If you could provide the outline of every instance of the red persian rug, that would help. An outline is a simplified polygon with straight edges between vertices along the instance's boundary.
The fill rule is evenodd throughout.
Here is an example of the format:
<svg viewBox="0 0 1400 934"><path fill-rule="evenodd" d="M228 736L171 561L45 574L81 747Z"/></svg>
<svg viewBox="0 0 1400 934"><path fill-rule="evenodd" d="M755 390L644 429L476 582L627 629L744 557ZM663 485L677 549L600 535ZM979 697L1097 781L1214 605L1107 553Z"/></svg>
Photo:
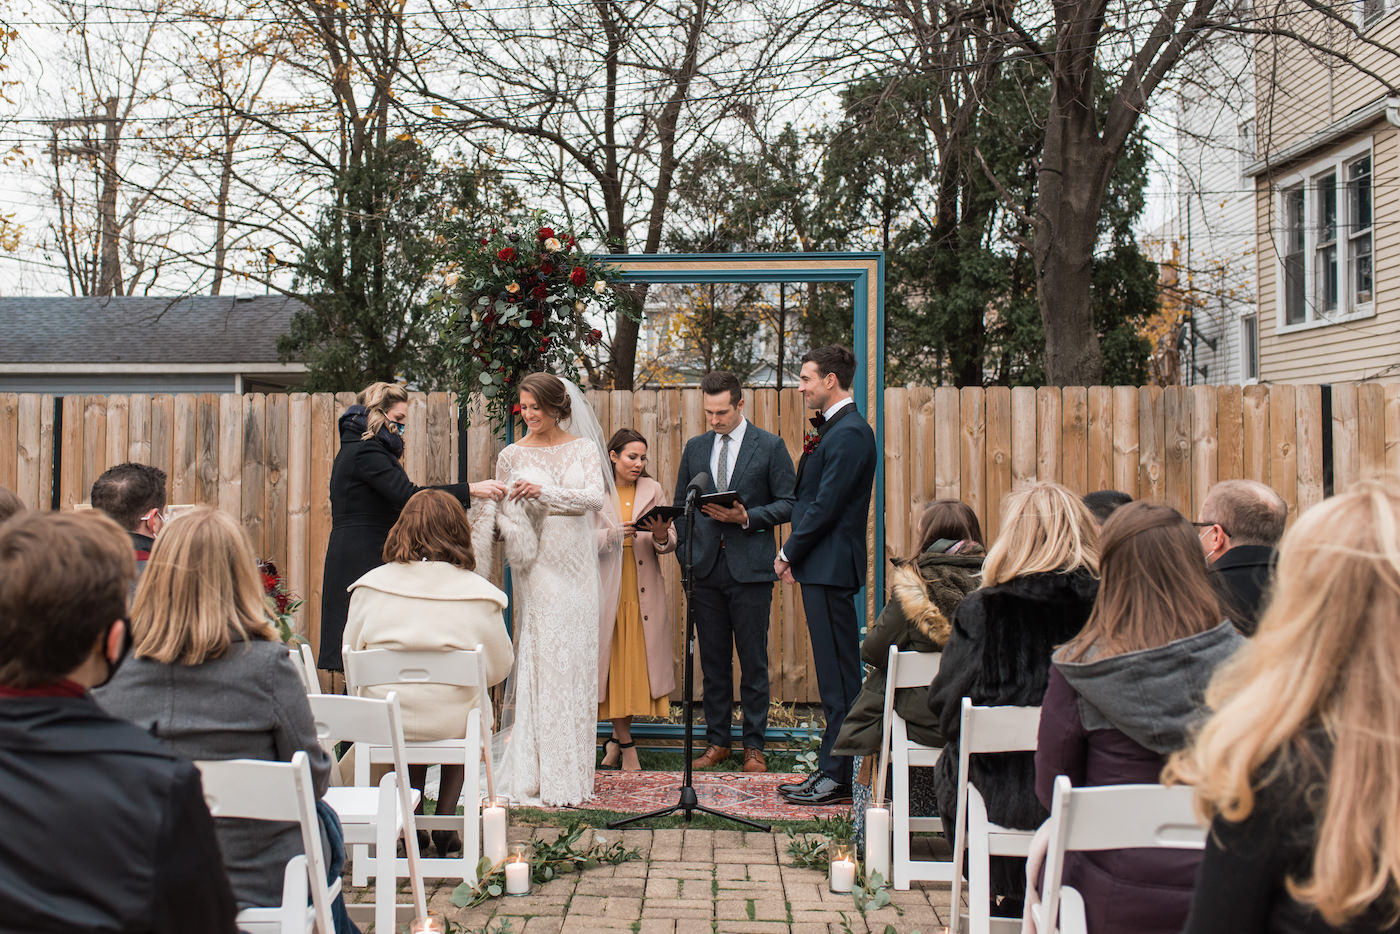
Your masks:
<svg viewBox="0 0 1400 934"><path fill-rule="evenodd" d="M800 806L789 803L776 789L779 784L800 781L806 776L777 773L695 772L693 778L695 790L700 804L731 814L757 820L808 820L848 813L851 805L815 806ZM646 813L677 803L683 773L670 771L645 771L631 772L598 770L595 774L595 797L584 806L627 813Z"/></svg>

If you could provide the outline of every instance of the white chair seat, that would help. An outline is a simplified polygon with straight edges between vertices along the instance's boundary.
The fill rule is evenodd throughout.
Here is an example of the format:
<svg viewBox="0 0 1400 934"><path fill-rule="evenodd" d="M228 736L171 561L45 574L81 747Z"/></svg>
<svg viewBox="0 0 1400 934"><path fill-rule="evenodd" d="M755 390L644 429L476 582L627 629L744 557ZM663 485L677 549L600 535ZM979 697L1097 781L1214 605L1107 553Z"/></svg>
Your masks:
<svg viewBox="0 0 1400 934"><path fill-rule="evenodd" d="M374 843L373 828L378 817L380 793L377 787L340 786L328 788L322 800L333 808L341 822L346 843ZM402 826L402 808L396 796L394 804L394 818L397 825ZM352 839L352 835L361 836L354 832L362 828L369 828L368 839ZM409 797L416 808L421 795L415 788Z"/></svg>

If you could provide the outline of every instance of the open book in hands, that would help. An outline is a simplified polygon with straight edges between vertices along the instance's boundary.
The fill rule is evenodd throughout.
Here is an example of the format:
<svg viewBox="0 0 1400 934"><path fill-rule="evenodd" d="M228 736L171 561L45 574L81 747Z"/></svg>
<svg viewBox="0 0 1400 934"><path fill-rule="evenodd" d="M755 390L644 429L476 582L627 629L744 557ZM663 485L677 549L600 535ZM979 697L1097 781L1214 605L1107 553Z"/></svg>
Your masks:
<svg viewBox="0 0 1400 934"><path fill-rule="evenodd" d="M655 518L670 521L684 515L685 510L683 505L672 506L658 505L650 509L646 513L634 520L634 525L639 529L648 524ZM711 504L726 507L731 507L741 502L738 494L735 490L716 493L706 494L698 497L696 501L698 507Z"/></svg>

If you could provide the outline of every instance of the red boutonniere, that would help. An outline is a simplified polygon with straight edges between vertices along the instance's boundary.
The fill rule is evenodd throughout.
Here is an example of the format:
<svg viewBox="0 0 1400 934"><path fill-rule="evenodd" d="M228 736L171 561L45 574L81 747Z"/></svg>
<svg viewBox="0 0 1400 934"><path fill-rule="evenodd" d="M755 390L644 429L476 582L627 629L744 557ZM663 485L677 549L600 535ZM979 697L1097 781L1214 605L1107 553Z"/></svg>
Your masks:
<svg viewBox="0 0 1400 934"><path fill-rule="evenodd" d="M804 437L803 454L808 456L815 451L819 444L821 439L820 433L813 429L806 432Z"/></svg>

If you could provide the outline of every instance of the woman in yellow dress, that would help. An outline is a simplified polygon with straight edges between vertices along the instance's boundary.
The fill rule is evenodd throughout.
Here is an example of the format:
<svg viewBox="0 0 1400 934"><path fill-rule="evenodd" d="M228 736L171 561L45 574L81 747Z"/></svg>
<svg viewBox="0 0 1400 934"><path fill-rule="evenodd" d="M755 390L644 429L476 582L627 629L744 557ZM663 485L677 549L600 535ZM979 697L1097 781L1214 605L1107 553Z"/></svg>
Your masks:
<svg viewBox="0 0 1400 934"><path fill-rule="evenodd" d="M601 625L599 663L599 718L612 721L613 735L605 741L601 768L631 770L640 768L630 727L633 716L666 716L669 712L669 696L675 685L672 636L668 618L666 590L657 555L673 552L678 541L671 521L654 519L641 529L633 521L657 505L669 504L662 486L646 473L647 443L642 434L624 427L615 433L609 443L609 455L615 475L620 519L624 533L621 583L616 620Z"/></svg>

